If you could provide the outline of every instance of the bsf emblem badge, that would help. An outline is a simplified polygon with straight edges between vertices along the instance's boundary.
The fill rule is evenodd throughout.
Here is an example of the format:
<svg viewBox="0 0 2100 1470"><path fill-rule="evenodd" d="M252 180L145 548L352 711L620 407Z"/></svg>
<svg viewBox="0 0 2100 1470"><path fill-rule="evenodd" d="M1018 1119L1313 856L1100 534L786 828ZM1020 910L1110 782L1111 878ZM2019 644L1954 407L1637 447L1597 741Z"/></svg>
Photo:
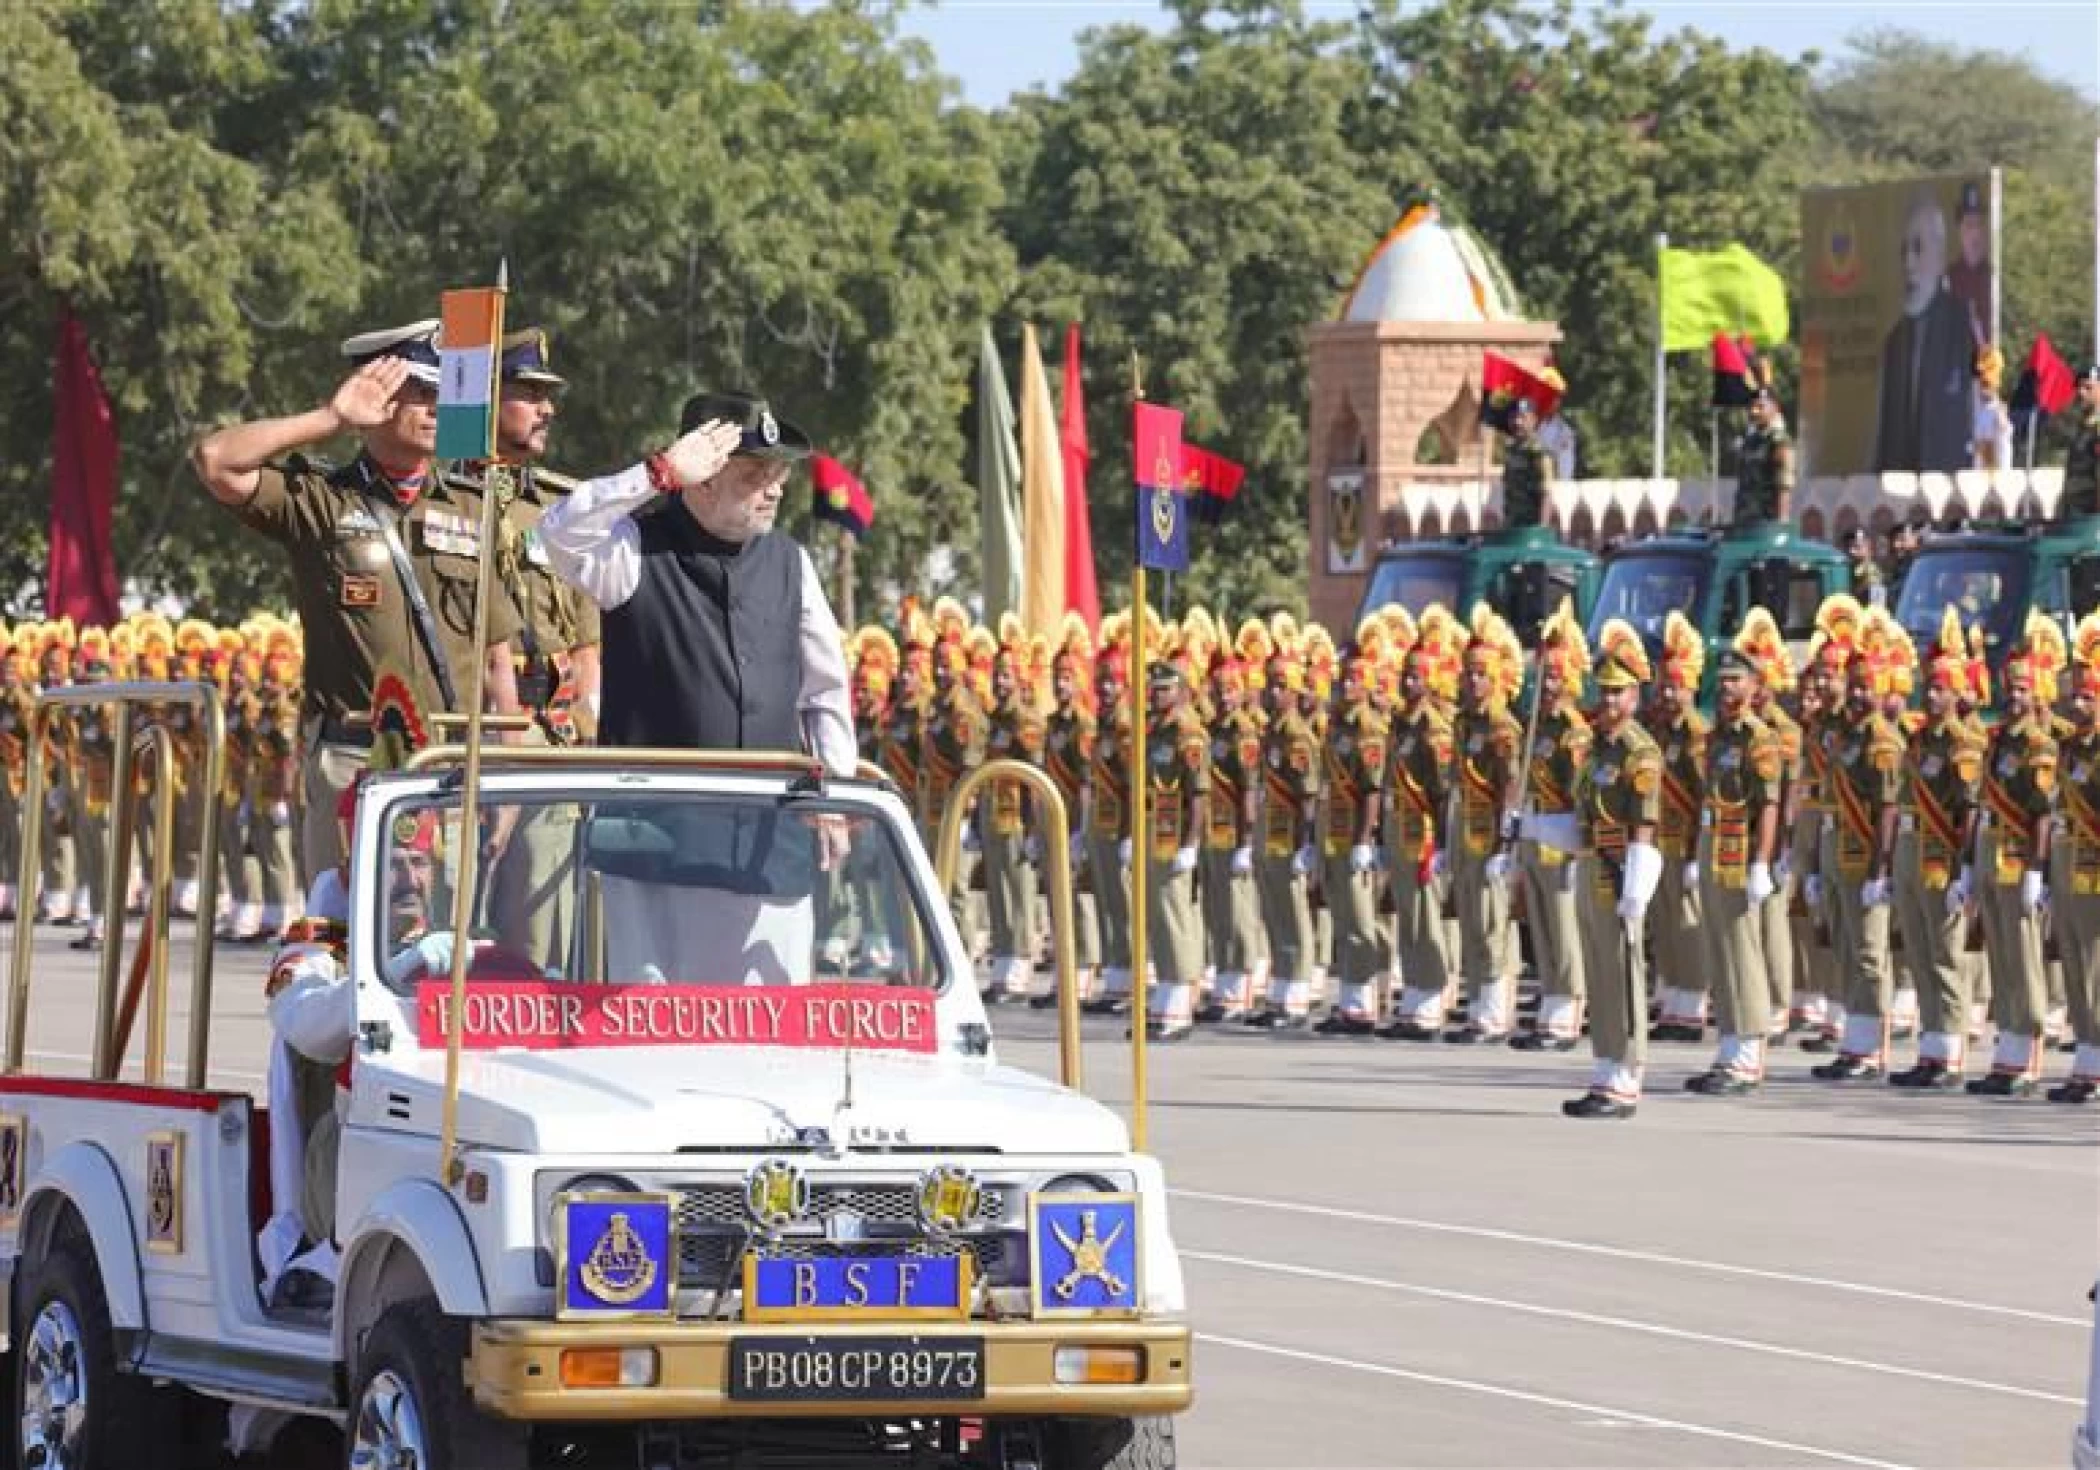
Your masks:
<svg viewBox="0 0 2100 1470"><path fill-rule="evenodd" d="M149 1134L146 1144L146 1175L144 1197L146 1221L145 1244L150 1251L178 1255L183 1249L183 1134L171 1132Z"/></svg>
<svg viewBox="0 0 2100 1470"><path fill-rule="evenodd" d="M20 1114L0 1115L0 1226L11 1224L18 1216L26 1173L26 1121Z"/></svg>

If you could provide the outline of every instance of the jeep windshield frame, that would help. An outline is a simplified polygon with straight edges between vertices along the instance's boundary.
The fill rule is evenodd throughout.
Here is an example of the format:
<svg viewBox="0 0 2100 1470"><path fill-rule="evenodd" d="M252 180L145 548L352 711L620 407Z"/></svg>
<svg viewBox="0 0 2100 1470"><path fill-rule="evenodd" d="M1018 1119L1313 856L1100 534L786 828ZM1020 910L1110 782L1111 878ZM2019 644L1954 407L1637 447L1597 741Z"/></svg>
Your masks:
<svg viewBox="0 0 2100 1470"><path fill-rule="evenodd" d="M2020 625L2034 594L2035 556L2025 541L1981 541L1953 545L1927 545L1918 551L1905 575L1894 614L1919 650L1931 648L1938 638L1944 610L1950 604L1961 607L1964 626L1983 626L1988 659L1994 668L2020 636Z"/></svg>

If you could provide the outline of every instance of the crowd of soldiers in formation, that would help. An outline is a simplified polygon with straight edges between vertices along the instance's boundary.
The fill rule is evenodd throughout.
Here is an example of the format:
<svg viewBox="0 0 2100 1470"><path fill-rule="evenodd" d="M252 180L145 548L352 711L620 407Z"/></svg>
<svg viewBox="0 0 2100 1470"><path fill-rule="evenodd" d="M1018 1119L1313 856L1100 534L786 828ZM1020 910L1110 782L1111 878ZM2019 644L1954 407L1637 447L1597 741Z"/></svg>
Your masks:
<svg viewBox="0 0 2100 1470"><path fill-rule="evenodd" d="M1594 653L1565 610L1542 629L1534 680L1514 631L1490 609L1371 615L1344 644L1283 614L1226 629L1198 608L1175 623L1149 617L1145 832L1129 831L1132 661L1128 614L1108 616L1096 638L1073 616L1055 641L1026 634L1012 617L987 630L949 600L849 637L861 747L910 799L930 846L960 776L989 757L1038 763L1063 794L1067 830L1052 833L1019 785L996 785L971 814L954 908L986 964L988 997L1050 1003L1038 977L1038 873L1049 842L1066 843L1081 880L1077 941L1086 1009L1122 1013L1132 1008L1131 904L1149 915L1148 1034L1172 1041L1205 1024L1567 1051L1631 988L1576 1116L1629 1116L1641 1093L1646 1039L1719 1040L1711 1066L1685 1080L1688 1090L1721 1097L1755 1091L1777 1046L1822 1054L1814 1078L2009 1097L2036 1092L2054 1047L2076 1054L2052 1101L2089 1102L2100 1079L2100 619L2071 639L2037 616L1992 678L1978 631L1951 609L1924 659L1888 613L1842 594L1827 601L1800 666L1770 616L1756 610L1717 657L1715 714L1697 707L1709 649L1692 624L1672 614L1653 658L1633 628L1608 624ZM1584 706L1591 681L1638 692L1632 730L1608 732ZM1660 876L1629 879L1628 846L1660 852ZM1591 944L1593 914L1624 924L1627 943ZM1133 838L1146 843L1145 893L1132 893Z"/></svg>
<svg viewBox="0 0 2100 1470"><path fill-rule="evenodd" d="M860 747L906 795L930 850L957 782L990 758L1037 764L1064 796L1064 832L1017 783L995 782L967 818L953 907L995 999L1043 1003L1041 873L1049 842L1064 843L1078 882L1076 955L1085 1008L1121 1014L1133 1004L1132 904L1146 904L1149 1034L1174 1041L1202 1024L1572 1051L1613 984L1632 984L1634 1015L1592 1078L1593 1110L1623 1117L1641 1095L1646 1039L1719 1040L1713 1064L1685 1085L1716 1096L1754 1091L1779 1045L1825 1054L1816 1078L2009 1096L2036 1092L2053 1046L2076 1054L2051 1100L2087 1102L2100 1082L2100 617L2071 638L2038 616L1992 678L1978 634L1952 610L1924 659L1888 614L1843 595L1829 599L1799 668L1771 618L1755 611L1719 658L1716 714L1697 708L1708 648L1688 621L1671 616L1653 663L1631 628L1607 629L1594 652L1566 611L1542 628L1533 679L1515 631L1492 610L1382 610L1342 642L1283 613L1228 629L1199 608L1174 622L1147 612L1145 832L1132 833L1130 616L1111 613L1096 635L1071 616L1054 643L1008 619L988 630L948 598L848 637ZM131 679L209 681L222 692L229 740L220 789L202 790L203 725L185 706L145 711L173 736L174 769L134 768L139 807L173 781L175 911L195 915L202 824L219 824L221 940L269 943L299 912L301 642L297 625L261 613L232 629L143 613L109 629L26 623L0 636L0 916L14 912L37 691ZM77 947L98 945L116 766L109 706L54 709L45 726L40 922L78 927ZM1584 713L1589 685L1639 686L1637 746ZM826 948L840 950L871 927L845 894L828 907ZM1629 842L1661 853L1661 875L1629 910ZM151 865L151 822L143 820L125 900L139 906ZM1589 943L1597 912L1630 920L1631 948ZM1146 844L1144 892L1130 885L1137 837ZM1910 1037L1915 1058L1898 1070L1894 1044Z"/></svg>

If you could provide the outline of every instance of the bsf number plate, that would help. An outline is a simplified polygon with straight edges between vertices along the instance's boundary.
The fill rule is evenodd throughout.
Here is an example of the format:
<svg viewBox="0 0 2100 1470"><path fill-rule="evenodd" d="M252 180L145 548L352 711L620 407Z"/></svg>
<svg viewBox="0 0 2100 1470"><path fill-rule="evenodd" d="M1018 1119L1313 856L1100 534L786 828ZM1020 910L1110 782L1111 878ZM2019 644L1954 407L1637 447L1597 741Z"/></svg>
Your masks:
<svg viewBox="0 0 2100 1470"><path fill-rule="evenodd" d="M730 1342L728 1395L738 1401L836 1401L977 1400L985 1396L984 1340L980 1337L855 1336L832 1339L813 1337L737 1337Z"/></svg>

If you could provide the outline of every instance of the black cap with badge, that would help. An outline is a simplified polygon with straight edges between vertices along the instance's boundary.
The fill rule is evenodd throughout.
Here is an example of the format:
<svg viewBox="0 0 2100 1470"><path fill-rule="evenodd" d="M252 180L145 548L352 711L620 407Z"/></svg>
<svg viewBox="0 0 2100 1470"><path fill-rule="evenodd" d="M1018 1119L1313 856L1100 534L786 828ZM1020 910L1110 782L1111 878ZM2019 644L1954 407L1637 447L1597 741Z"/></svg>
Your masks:
<svg viewBox="0 0 2100 1470"><path fill-rule="evenodd" d="M545 331L535 326L507 333L503 338L501 356L501 373L505 381L560 389L567 386L566 380L551 370L551 349Z"/></svg>
<svg viewBox="0 0 2100 1470"><path fill-rule="evenodd" d="M681 436L711 421L725 421L740 428L743 437L734 453L743 456L788 461L806 460L814 448L808 435L798 427L776 416L765 398L739 391L702 392L689 397L681 413L680 430Z"/></svg>

